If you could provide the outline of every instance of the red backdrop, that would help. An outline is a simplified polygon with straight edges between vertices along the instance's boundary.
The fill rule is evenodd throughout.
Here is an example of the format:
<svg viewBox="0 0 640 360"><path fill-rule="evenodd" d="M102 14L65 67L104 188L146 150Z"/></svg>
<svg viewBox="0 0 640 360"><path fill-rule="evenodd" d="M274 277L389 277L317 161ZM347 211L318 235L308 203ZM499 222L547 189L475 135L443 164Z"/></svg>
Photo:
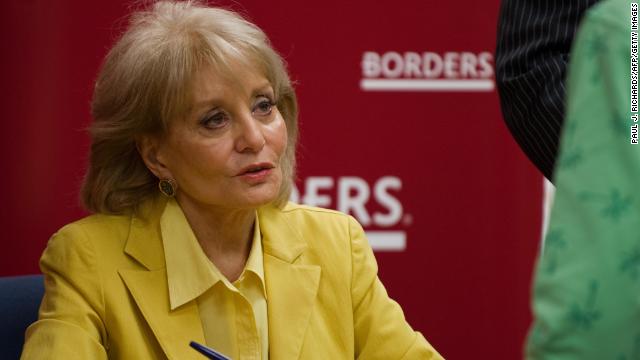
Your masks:
<svg viewBox="0 0 640 360"><path fill-rule="evenodd" d="M541 177L521 153L502 122L491 67L499 0L458 2L411 0L378 5L369 1L323 1L220 1L244 13L265 30L288 63L299 94L301 133L298 189L301 200L350 211L362 222L376 244L380 275L389 292L403 307L409 321L449 359L519 359L530 316L528 307L530 277L538 243L541 218ZM0 70L4 81L0 187L3 191L1 226L4 241L0 257L0 276L38 272L37 261L49 237L57 228L85 214L78 205L77 193L86 162L89 140L84 130L88 124L91 90L100 62L124 26L130 8L128 1L8 0L2 12L0 39L4 47ZM374 92L362 79L385 79Z"/></svg>

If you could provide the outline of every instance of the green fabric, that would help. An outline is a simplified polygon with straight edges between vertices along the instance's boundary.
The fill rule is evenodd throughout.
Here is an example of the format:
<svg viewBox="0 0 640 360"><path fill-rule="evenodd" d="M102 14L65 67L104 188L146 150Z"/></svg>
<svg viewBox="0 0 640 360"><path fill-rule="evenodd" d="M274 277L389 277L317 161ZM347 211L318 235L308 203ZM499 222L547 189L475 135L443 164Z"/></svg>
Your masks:
<svg viewBox="0 0 640 360"><path fill-rule="evenodd" d="M640 359L640 145L630 145L631 110L630 105L630 0L602 2L587 13L581 25L571 56L568 80L567 114L556 172L556 195L543 253L536 269L533 301L534 323L528 338L526 353L527 359L604 359L621 360Z"/></svg>

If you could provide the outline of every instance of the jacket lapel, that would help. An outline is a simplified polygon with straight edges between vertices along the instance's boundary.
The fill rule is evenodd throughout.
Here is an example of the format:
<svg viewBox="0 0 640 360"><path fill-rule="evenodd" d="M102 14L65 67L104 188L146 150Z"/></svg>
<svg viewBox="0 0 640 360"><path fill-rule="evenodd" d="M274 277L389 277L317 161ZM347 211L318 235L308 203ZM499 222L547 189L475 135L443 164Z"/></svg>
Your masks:
<svg viewBox="0 0 640 360"><path fill-rule="evenodd" d="M196 341L200 343L205 343L202 327L196 301L189 302L171 311L168 296L166 273L164 269L150 271L126 270L119 270L120 275L136 302L168 359L201 359L200 355L189 346L190 341Z"/></svg>
<svg viewBox="0 0 640 360"><path fill-rule="evenodd" d="M129 237L124 251L145 268L141 270L123 269L119 270L119 274L131 294L165 354L170 359L201 359L200 355L188 345L190 341L205 342L197 305L196 301L191 301L171 311L169 301L168 287L164 254L160 232L159 220L165 206L165 202L157 201L141 211L142 215L132 217Z"/></svg>
<svg viewBox="0 0 640 360"><path fill-rule="evenodd" d="M266 283L269 325L270 358L275 360L286 359L299 359L304 338L315 303L321 272L320 266L297 264L307 246L301 235L280 210L272 208L264 208L259 211L260 225L263 239L265 278Z"/></svg>

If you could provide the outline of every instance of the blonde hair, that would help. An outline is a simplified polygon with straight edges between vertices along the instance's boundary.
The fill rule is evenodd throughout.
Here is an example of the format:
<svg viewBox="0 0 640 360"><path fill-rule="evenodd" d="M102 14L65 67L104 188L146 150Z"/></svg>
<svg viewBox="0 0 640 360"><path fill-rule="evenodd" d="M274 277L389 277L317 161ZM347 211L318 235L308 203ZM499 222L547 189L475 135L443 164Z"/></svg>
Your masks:
<svg viewBox="0 0 640 360"><path fill-rule="evenodd" d="M288 143L282 160L283 182L275 204L282 207L287 201L292 189L295 170L295 152L298 132L296 96L282 59L271 46L267 37L259 28L232 11L204 6L195 1L158 1L147 9L133 14L128 28L107 55L95 85L91 109L94 120L89 130L92 140L89 165L81 190L81 200L89 211L111 214L135 212L141 203L158 194L157 179L146 167L136 147L136 139L145 134L166 134L169 122L190 107L191 96L189 89L196 72L205 65L213 65L216 70L230 75L229 62L239 60L262 71L273 87L277 106L285 121L288 134Z"/></svg>

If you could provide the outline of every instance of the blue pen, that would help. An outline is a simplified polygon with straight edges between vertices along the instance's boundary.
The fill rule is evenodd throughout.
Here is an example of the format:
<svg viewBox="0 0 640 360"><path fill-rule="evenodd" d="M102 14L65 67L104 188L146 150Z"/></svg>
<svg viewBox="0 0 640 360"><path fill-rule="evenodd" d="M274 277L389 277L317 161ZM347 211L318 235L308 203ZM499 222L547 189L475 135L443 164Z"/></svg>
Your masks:
<svg viewBox="0 0 640 360"><path fill-rule="evenodd" d="M207 358L215 360L231 360L231 359L220 353L204 345L198 343L194 341L191 341L189 345L196 350L207 357Z"/></svg>

